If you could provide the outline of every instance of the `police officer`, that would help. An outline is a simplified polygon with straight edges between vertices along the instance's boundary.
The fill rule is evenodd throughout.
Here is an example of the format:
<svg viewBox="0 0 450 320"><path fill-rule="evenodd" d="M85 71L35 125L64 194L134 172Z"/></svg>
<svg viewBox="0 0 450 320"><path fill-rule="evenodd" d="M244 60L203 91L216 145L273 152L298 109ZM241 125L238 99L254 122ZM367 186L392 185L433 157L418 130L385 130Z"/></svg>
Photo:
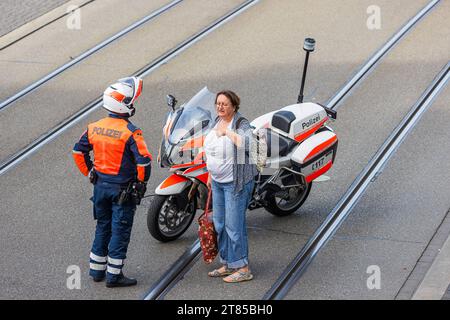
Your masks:
<svg viewBox="0 0 450 320"><path fill-rule="evenodd" d="M106 278L106 287L122 287L136 285L137 280L126 277L122 272L129 242L136 207L146 190L146 185L151 173L151 155L148 150L140 129L133 125L128 119L135 114L134 102L141 95L143 82L141 78L130 77L119 80L106 89L103 96L103 107L110 112L107 117L90 124L74 147L73 152L73 158L80 171L95 185L92 199L94 207L94 217L97 221L95 236L90 255L90 275L96 283ZM93 151L94 159L92 164L89 151Z"/></svg>

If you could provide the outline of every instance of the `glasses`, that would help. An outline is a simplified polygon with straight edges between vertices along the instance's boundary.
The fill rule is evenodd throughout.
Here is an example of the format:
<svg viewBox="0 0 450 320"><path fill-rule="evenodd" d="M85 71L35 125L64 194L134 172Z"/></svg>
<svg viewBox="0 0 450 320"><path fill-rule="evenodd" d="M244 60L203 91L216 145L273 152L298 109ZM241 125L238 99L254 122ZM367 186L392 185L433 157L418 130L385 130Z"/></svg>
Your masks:
<svg viewBox="0 0 450 320"><path fill-rule="evenodd" d="M227 103L217 103L216 101L215 105L218 106L224 106L225 107L230 105Z"/></svg>

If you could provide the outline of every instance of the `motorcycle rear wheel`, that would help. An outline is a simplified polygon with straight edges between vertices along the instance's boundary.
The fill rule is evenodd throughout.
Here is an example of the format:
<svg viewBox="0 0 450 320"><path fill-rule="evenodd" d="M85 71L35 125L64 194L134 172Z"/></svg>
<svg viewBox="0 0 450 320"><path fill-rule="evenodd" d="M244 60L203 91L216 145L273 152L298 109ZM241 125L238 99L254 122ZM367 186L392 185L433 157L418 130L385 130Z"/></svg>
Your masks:
<svg viewBox="0 0 450 320"><path fill-rule="evenodd" d="M147 213L147 226L150 233L156 240L163 242L167 242L175 240L181 236L188 228L191 224L195 215L196 209L196 201L195 196L188 205L184 217L180 217L180 213L183 213L184 207L182 209L180 204L187 203L187 192L184 192L178 195L165 196L161 195L155 195L151 200L150 206Z"/></svg>
<svg viewBox="0 0 450 320"><path fill-rule="evenodd" d="M297 194L294 199L290 201L286 201L283 199L279 200L276 194L269 195L267 199L267 204L264 208L270 213L277 216L285 216L289 215L299 209L303 204L306 200L311 190L312 182L306 184L303 190L296 190Z"/></svg>

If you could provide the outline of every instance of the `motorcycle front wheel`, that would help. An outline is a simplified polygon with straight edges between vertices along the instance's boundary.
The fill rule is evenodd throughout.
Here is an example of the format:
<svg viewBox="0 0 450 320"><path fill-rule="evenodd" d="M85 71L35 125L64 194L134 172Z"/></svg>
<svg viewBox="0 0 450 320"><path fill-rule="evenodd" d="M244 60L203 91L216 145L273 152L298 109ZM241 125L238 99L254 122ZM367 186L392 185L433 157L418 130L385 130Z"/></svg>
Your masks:
<svg viewBox="0 0 450 320"><path fill-rule="evenodd" d="M189 203L187 200L187 192L180 193L182 194L168 196L158 195L153 196L147 214L147 226L150 233L154 238L162 242L167 242L172 241L180 237L185 232L192 222L196 211L196 201L195 196Z"/></svg>

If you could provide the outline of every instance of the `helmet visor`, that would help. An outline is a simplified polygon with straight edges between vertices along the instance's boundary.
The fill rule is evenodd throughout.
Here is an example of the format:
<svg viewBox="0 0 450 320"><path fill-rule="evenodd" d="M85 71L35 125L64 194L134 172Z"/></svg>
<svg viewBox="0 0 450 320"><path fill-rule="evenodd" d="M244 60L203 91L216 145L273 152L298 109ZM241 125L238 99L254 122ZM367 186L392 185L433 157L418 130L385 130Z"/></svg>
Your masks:
<svg viewBox="0 0 450 320"><path fill-rule="evenodd" d="M141 94L142 92L143 84L143 80L139 78L135 77L130 77L126 78L120 79L118 81L130 87L133 91L131 96L124 99L123 98L123 103L128 106L129 105L133 104Z"/></svg>

